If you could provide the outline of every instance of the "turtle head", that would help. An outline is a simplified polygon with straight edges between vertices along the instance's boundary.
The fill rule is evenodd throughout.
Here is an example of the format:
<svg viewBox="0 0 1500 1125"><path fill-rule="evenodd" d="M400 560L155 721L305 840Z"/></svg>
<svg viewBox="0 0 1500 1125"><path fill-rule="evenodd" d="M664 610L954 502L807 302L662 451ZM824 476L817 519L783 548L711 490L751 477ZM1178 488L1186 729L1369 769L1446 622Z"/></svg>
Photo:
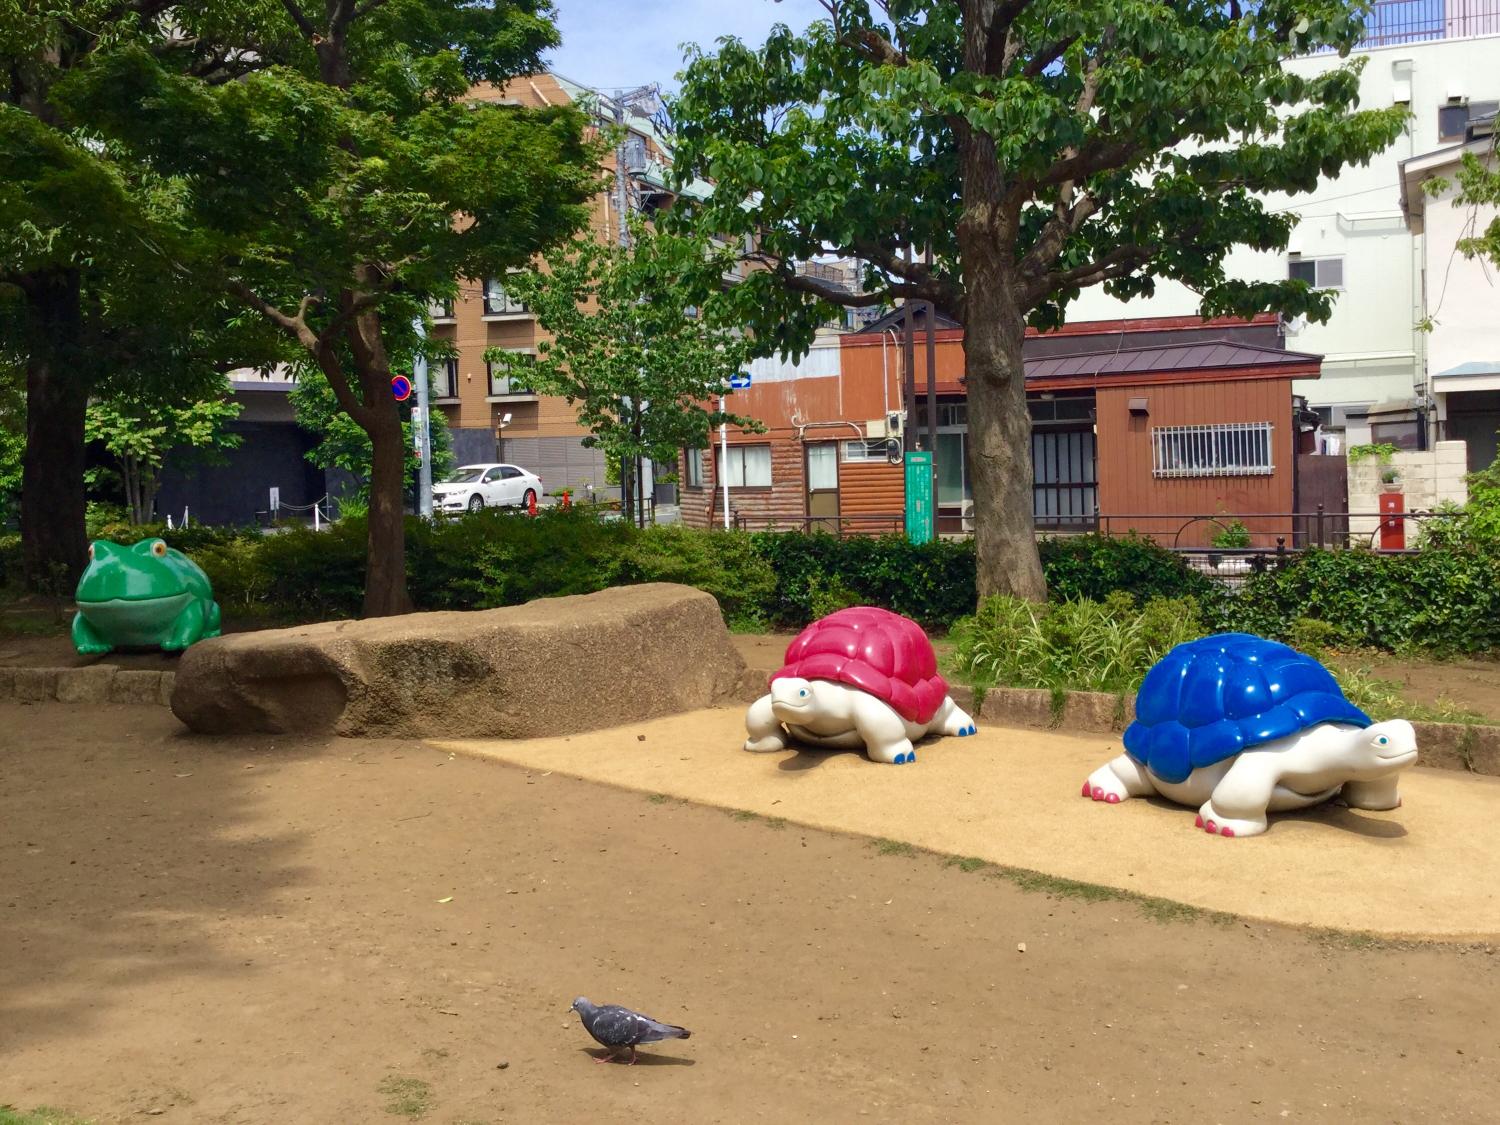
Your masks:
<svg viewBox="0 0 1500 1125"><path fill-rule="evenodd" d="M784 677L774 680L770 685L773 714L783 722L796 722L813 712L816 705L817 695L814 682L800 677Z"/></svg>
<svg viewBox="0 0 1500 1125"><path fill-rule="evenodd" d="M1351 732L1354 753L1350 764L1361 780L1385 776L1411 765L1416 761L1418 752L1415 730L1409 721L1397 719L1374 724L1364 729Z"/></svg>

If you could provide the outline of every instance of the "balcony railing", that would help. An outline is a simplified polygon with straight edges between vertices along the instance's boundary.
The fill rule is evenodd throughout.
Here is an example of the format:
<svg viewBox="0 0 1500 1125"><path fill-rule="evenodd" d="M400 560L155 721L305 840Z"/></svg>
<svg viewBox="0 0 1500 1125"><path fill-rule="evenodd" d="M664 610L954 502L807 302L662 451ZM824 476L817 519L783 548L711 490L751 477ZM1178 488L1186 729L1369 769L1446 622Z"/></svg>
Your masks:
<svg viewBox="0 0 1500 1125"><path fill-rule="evenodd" d="M1493 34L1500 34L1500 0L1375 0L1366 22L1366 34L1357 46L1362 49Z"/></svg>

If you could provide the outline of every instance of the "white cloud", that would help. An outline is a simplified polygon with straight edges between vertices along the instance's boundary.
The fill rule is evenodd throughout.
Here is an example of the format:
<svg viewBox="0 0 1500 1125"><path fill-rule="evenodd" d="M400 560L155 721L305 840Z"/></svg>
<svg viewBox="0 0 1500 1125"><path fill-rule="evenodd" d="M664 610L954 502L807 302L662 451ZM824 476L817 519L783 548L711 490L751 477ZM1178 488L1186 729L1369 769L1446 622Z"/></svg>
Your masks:
<svg viewBox="0 0 1500 1125"><path fill-rule="evenodd" d="M683 65L684 43L696 43L708 52L719 37L735 36L756 47L762 44L772 26L784 22L798 31L825 12L815 0L638 0L555 0L562 43L549 57L549 66L574 81L606 91L657 82L675 90L675 76Z"/></svg>

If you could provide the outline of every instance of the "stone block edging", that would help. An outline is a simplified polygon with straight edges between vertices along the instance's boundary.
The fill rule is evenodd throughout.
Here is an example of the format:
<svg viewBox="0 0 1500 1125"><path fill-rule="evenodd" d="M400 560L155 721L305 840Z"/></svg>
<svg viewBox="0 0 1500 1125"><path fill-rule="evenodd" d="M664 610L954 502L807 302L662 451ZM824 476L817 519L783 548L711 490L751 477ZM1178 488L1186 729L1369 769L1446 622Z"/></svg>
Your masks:
<svg viewBox="0 0 1500 1125"><path fill-rule="evenodd" d="M1134 718L1134 698L1121 698L1107 693L1077 692L1064 693L1060 710L1054 706L1053 694L1045 689L990 688L984 695L978 718L998 723L1042 729L1059 729L1065 732L1120 733ZM1421 765L1500 777L1500 726L1415 722ZM952 694L961 706L972 700L972 694L955 688Z"/></svg>
<svg viewBox="0 0 1500 1125"><path fill-rule="evenodd" d="M108 664L72 668L44 668L0 667L0 702L116 703L167 706L176 679L173 671L121 669Z"/></svg>

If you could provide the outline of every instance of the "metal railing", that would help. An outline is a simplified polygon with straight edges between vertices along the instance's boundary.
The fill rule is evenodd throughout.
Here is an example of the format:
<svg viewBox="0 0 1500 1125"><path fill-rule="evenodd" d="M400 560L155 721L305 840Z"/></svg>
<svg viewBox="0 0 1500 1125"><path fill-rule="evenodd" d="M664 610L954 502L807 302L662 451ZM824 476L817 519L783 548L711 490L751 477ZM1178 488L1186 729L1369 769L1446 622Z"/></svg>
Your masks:
<svg viewBox="0 0 1500 1125"><path fill-rule="evenodd" d="M1375 0L1366 21L1365 33L1356 46L1358 50L1412 43L1500 33L1500 0Z"/></svg>

